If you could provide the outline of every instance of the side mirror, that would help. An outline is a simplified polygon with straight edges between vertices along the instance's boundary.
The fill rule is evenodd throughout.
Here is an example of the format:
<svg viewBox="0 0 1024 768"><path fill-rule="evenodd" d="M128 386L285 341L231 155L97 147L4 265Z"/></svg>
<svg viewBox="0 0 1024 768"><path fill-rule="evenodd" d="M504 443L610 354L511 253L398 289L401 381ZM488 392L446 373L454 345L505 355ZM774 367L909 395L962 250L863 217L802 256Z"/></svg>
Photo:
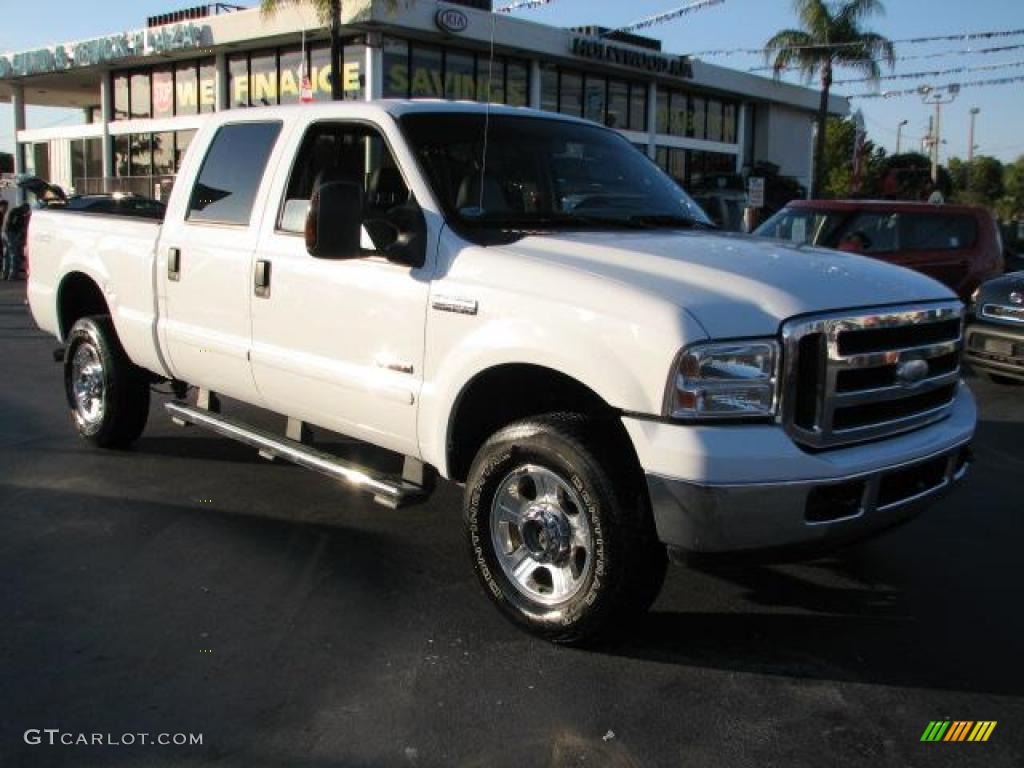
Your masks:
<svg viewBox="0 0 1024 768"><path fill-rule="evenodd" d="M360 243L364 201L361 186L348 182L331 182L321 185L312 198L305 226L305 239L307 251L314 257L329 259L347 259L358 258L362 255Z"/></svg>

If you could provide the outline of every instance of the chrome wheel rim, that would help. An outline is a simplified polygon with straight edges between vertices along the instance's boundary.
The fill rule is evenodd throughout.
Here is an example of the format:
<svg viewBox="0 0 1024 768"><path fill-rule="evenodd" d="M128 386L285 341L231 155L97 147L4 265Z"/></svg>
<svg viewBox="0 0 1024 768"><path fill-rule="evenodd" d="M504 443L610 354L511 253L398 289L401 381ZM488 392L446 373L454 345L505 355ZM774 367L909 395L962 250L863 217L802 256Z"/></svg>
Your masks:
<svg viewBox="0 0 1024 768"><path fill-rule="evenodd" d="M531 600L547 605L562 603L574 597L584 585L593 567L593 539L590 522L580 495L555 472L537 465L525 465L509 473L498 485L491 508L490 532L497 559L506 577L519 592Z"/></svg>
<svg viewBox="0 0 1024 768"><path fill-rule="evenodd" d="M102 420L105 408L105 392L103 367L98 351L91 343L83 343L76 349L71 362L71 384L76 416L83 423L90 426L96 425Z"/></svg>

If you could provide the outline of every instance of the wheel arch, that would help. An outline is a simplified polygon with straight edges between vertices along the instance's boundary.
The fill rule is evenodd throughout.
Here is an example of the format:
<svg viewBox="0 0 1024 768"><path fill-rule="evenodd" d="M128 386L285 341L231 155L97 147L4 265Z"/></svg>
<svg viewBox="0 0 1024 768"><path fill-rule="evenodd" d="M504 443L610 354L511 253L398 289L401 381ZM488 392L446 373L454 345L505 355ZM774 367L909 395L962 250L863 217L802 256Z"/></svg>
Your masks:
<svg viewBox="0 0 1024 768"><path fill-rule="evenodd" d="M66 340L71 329L80 318L92 315L111 315L110 308L100 287L92 277L82 271L71 271L62 278L57 291L57 312L58 328L61 341Z"/></svg>

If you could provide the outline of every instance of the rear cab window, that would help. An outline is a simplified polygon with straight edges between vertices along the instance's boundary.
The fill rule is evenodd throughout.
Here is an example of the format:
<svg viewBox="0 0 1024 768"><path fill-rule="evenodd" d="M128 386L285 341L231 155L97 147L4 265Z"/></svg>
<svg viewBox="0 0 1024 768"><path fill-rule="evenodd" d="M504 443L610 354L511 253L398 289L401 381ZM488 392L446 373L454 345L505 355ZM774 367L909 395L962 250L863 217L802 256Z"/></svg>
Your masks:
<svg viewBox="0 0 1024 768"><path fill-rule="evenodd" d="M249 224L257 194L270 156L282 127L281 122L247 122L224 125L219 128L210 145L190 197L186 220L192 222L244 226Z"/></svg>

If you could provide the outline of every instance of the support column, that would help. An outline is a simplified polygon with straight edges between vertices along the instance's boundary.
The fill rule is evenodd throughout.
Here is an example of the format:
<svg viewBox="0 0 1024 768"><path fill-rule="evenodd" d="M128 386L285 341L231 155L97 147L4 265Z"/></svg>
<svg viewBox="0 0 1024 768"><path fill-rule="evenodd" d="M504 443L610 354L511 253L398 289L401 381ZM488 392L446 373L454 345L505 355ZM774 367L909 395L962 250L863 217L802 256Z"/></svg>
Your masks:
<svg viewBox="0 0 1024 768"><path fill-rule="evenodd" d="M541 90L542 86L541 65L539 59L534 59L530 62L529 85L530 96L529 99L529 107L537 110L541 109Z"/></svg>
<svg viewBox="0 0 1024 768"><path fill-rule="evenodd" d="M227 56L223 53L218 53L215 57L215 110L218 112L229 108L230 104L229 87L230 78L229 77Z"/></svg>
<svg viewBox="0 0 1024 768"><path fill-rule="evenodd" d="M365 60L363 64L365 85L364 86L364 99L369 102L383 97L383 82L384 78L382 40L380 33L369 33L367 37L367 44L365 50Z"/></svg>
<svg viewBox="0 0 1024 768"><path fill-rule="evenodd" d="M14 165L16 174L24 173L26 169L25 150L18 137L18 133L26 129L26 119L24 95L24 86L15 83L12 87L12 102L14 118Z"/></svg>
<svg viewBox="0 0 1024 768"><path fill-rule="evenodd" d="M656 83L652 81L648 86L647 114L648 136L648 149L647 154L650 159L655 160L656 156L657 116L657 87Z"/></svg>
<svg viewBox="0 0 1024 768"><path fill-rule="evenodd" d="M112 142L110 132L110 126L114 119L113 110L112 73L106 72L101 80L100 102L102 127L101 142L101 168L104 190L108 190L109 180L114 174L114 163Z"/></svg>
<svg viewBox="0 0 1024 768"><path fill-rule="evenodd" d="M738 124L736 137L739 149L737 156L736 167L736 173L741 175L746 159L746 136L747 114L747 106L746 102L740 102L737 116Z"/></svg>

